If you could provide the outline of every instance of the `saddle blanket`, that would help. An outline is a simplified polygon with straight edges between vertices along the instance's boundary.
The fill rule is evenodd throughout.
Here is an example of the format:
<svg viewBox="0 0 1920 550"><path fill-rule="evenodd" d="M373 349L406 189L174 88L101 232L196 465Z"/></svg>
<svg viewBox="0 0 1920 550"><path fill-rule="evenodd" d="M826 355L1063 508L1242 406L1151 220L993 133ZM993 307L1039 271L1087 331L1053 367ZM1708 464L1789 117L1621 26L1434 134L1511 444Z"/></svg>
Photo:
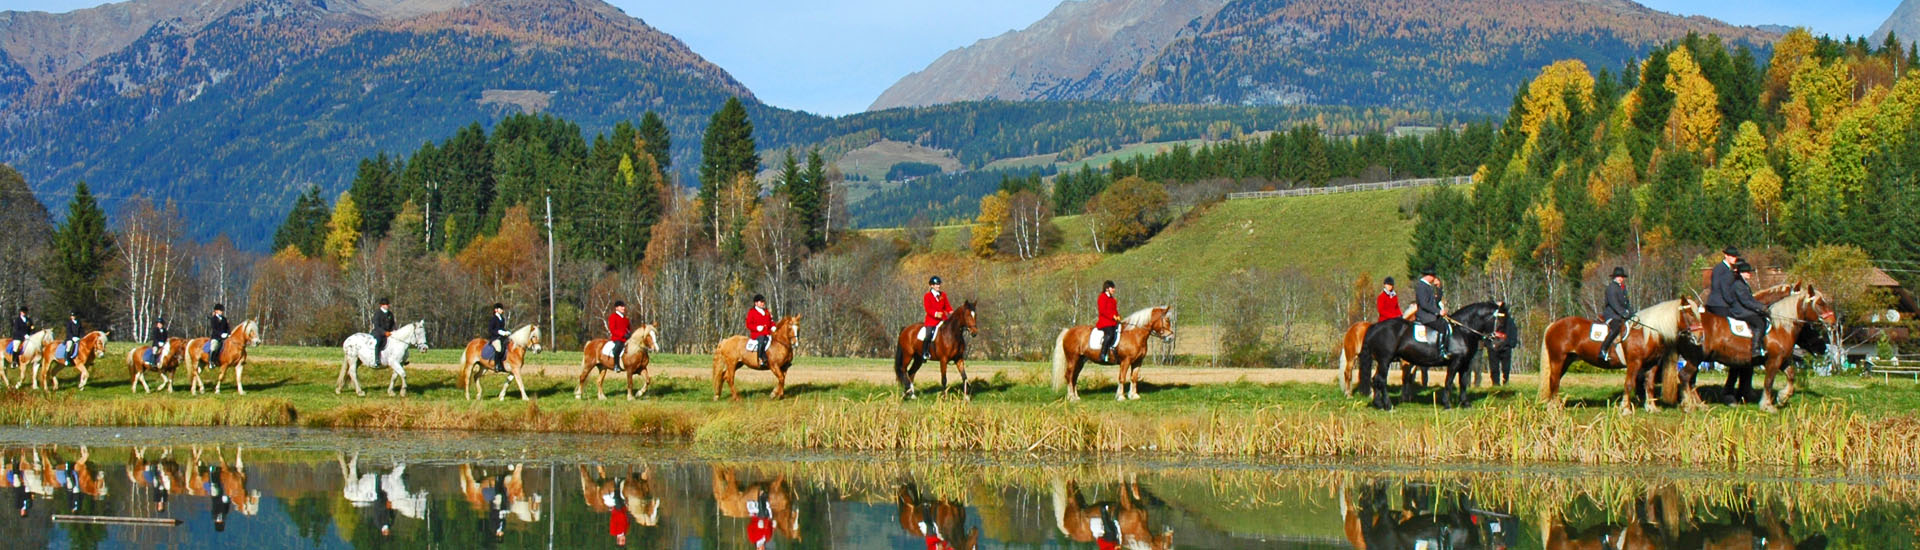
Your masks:
<svg viewBox="0 0 1920 550"><path fill-rule="evenodd" d="M57 349L57 356L63 358L71 356L77 343L70 341L62 343Z"/></svg>
<svg viewBox="0 0 1920 550"><path fill-rule="evenodd" d="M606 342L603 346L600 352L601 356L612 358L615 345L615 342Z"/></svg>
<svg viewBox="0 0 1920 550"><path fill-rule="evenodd" d="M1729 328L1731 333L1736 336L1749 339L1753 338L1753 334L1751 326L1747 323L1741 320L1737 319L1728 318Z"/></svg>
<svg viewBox="0 0 1920 550"><path fill-rule="evenodd" d="M1436 344L1441 333L1430 330L1426 325L1414 324L1414 339L1418 342L1432 344Z"/></svg>
<svg viewBox="0 0 1920 550"><path fill-rule="evenodd" d="M216 341L212 340L209 340L203 344L203 353L210 355L214 353L216 348Z"/></svg>
<svg viewBox="0 0 1920 550"><path fill-rule="evenodd" d="M1590 330L1589 339L1594 342L1603 342L1608 332L1608 328L1606 324L1602 323L1598 323L1591 326Z"/></svg>
<svg viewBox="0 0 1920 550"><path fill-rule="evenodd" d="M496 350L495 346L491 341L485 345L483 347L481 358L484 360L492 361L496 359L499 354Z"/></svg>
<svg viewBox="0 0 1920 550"><path fill-rule="evenodd" d="M144 361L149 364L154 364L158 362L158 348L149 346L146 350L143 356Z"/></svg>
<svg viewBox="0 0 1920 550"><path fill-rule="evenodd" d="M761 348L762 345L759 339L749 339L745 346L746 351L751 352L758 352Z"/></svg>
<svg viewBox="0 0 1920 550"><path fill-rule="evenodd" d="M1095 350L1102 349L1104 337L1104 332L1098 329L1090 330L1086 349Z"/></svg>
<svg viewBox="0 0 1920 550"><path fill-rule="evenodd" d="M916 339L923 341L928 337L928 330L931 328L922 326L916 333ZM944 323L941 323L930 329L936 331L940 328L939 327L944 325Z"/></svg>
<svg viewBox="0 0 1920 550"><path fill-rule="evenodd" d="M20 348L23 343L19 340L13 340L8 342L6 352L10 354L17 354L21 352Z"/></svg>

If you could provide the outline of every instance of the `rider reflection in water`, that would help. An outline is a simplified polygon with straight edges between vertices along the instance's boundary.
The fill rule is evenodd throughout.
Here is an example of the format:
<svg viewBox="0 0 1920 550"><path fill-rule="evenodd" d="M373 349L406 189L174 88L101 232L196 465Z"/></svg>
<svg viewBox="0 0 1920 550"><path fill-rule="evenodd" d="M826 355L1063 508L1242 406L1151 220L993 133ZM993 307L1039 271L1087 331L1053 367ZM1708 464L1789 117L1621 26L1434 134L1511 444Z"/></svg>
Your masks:
<svg viewBox="0 0 1920 550"><path fill-rule="evenodd" d="M746 526L746 532L749 540L756 550L765 548L777 525L773 518L773 514L769 501L769 495L765 487L757 490L757 497L747 503L750 519Z"/></svg>
<svg viewBox="0 0 1920 550"><path fill-rule="evenodd" d="M205 466L205 473L208 480L204 487L210 499L210 512L216 531L223 532L226 525L226 519L232 508L232 501L214 466Z"/></svg>

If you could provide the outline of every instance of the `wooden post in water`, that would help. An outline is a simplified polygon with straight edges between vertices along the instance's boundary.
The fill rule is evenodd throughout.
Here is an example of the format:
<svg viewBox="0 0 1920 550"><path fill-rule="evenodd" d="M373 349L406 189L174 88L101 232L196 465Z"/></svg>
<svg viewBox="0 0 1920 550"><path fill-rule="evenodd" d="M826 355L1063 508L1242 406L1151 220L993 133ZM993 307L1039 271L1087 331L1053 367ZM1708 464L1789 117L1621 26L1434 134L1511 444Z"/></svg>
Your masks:
<svg viewBox="0 0 1920 550"><path fill-rule="evenodd" d="M57 514L52 516L52 520L57 523L75 523L113 525L140 526L174 527L181 524L182 520L171 518L155 518L108 516L69 515Z"/></svg>

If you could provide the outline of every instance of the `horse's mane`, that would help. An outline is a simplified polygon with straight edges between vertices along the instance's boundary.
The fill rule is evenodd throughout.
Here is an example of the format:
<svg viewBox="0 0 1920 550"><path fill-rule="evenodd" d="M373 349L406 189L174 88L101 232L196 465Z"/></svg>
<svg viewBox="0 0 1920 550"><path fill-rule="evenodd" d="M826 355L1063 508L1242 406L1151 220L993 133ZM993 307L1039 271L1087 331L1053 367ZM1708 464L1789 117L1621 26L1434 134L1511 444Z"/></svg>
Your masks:
<svg viewBox="0 0 1920 550"><path fill-rule="evenodd" d="M1131 327L1136 327L1145 326L1151 323L1155 314L1155 310L1167 307L1168 306L1153 306L1138 310L1128 315L1123 318L1122 324Z"/></svg>
<svg viewBox="0 0 1920 550"><path fill-rule="evenodd" d="M1639 310L1632 318L1635 322L1658 333L1664 341L1672 341L1676 339L1679 320L1681 299L1672 299Z"/></svg>
<svg viewBox="0 0 1920 550"><path fill-rule="evenodd" d="M1798 293L1802 287L1795 283L1782 283L1758 290L1753 293L1755 299L1763 303L1772 303L1790 295Z"/></svg>
<svg viewBox="0 0 1920 550"><path fill-rule="evenodd" d="M1794 289L1791 293L1770 303L1768 312L1773 324L1777 326L1787 323L1791 323L1799 314L1798 309L1804 300L1808 299L1812 294L1801 289Z"/></svg>
<svg viewBox="0 0 1920 550"><path fill-rule="evenodd" d="M532 331L536 329L536 325L532 323L528 323L510 333L508 337L516 346L525 346L528 342L529 337Z"/></svg>

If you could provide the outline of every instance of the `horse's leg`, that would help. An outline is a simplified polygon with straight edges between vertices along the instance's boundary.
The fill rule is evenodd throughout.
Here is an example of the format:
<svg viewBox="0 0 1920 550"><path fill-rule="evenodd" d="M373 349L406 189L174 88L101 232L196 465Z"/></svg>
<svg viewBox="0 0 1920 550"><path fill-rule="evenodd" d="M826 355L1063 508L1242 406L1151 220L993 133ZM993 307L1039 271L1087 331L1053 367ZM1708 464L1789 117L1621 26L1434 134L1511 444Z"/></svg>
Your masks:
<svg viewBox="0 0 1920 550"><path fill-rule="evenodd" d="M1143 362L1145 358L1144 354L1137 361L1133 368L1131 369L1132 373L1131 380L1129 386L1129 400L1135 400L1140 399L1138 392L1138 385L1142 379L1141 368L1139 362Z"/></svg>
<svg viewBox="0 0 1920 550"><path fill-rule="evenodd" d="M1621 406L1621 413L1629 415L1633 413L1634 409L1632 401L1635 395L1636 384L1638 381L1640 370L1638 364L1628 363L1625 368L1624 385Z"/></svg>
<svg viewBox="0 0 1920 550"><path fill-rule="evenodd" d="M643 379L641 388L635 398L644 397L644 395L650 387L651 379L651 374L650 370L642 370L641 373Z"/></svg>
<svg viewBox="0 0 1920 550"><path fill-rule="evenodd" d="M963 400L970 401L970 386L968 377L966 372L964 359L956 359L956 368L961 379L961 384Z"/></svg>
<svg viewBox="0 0 1920 550"><path fill-rule="evenodd" d="M771 395L776 400L784 398L784 391L786 384L786 369L785 367L771 369L776 377L776 386Z"/></svg>
<svg viewBox="0 0 1920 550"><path fill-rule="evenodd" d="M233 365L236 385L236 390L239 395L245 395L246 393L243 383L243 376L245 364L244 359Z"/></svg>
<svg viewBox="0 0 1920 550"><path fill-rule="evenodd" d="M604 392L604 380L607 373L607 369L600 369L600 370L596 379L596 389L597 397L600 401L606 399Z"/></svg>
<svg viewBox="0 0 1920 550"><path fill-rule="evenodd" d="M1072 364L1068 370L1066 384L1068 392L1067 396L1069 401L1076 402L1080 400L1077 388L1077 382L1078 376L1084 365L1085 360L1081 353L1075 352Z"/></svg>
<svg viewBox="0 0 1920 550"><path fill-rule="evenodd" d="M1400 402L1411 402L1414 398L1417 391L1414 385L1414 376L1413 371L1417 368L1420 370L1420 376L1424 380L1427 375L1427 370L1425 367L1416 367L1412 362L1402 360L1401 363L1403 376L1402 377L1402 389ZM1422 381L1420 386L1425 386L1426 382Z"/></svg>
<svg viewBox="0 0 1920 550"><path fill-rule="evenodd" d="M1783 388L1776 397L1775 402L1776 406L1784 406L1789 397L1795 392L1795 388L1797 376L1799 369L1794 360L1790 357L1785 360L1782 370L1785 375L1785 383Z"/></svg>
<svg viewBox="0 0 1920 550"><path fill-rule="evenodd" d="M1775 378L1780 369L1778 365L1785 360L1779 356L1790 355L1790 351L1783 354L1775 354L1774 358L1769 358L1765 366L1765 376L1764 385L1761 390L1761 397L1759 407L1763 412L1773 413L1778 412L1772 394L1772 390Z"/></svg>
<svg viewBox="0 0 1920 550"><path fill-rule="evenodd" d="M589 374L593 369L594 364L593 359L583 359L583 369L577 379L576 384L575 396L576 400L583 399L584 393L584 384Z"/></svg>

